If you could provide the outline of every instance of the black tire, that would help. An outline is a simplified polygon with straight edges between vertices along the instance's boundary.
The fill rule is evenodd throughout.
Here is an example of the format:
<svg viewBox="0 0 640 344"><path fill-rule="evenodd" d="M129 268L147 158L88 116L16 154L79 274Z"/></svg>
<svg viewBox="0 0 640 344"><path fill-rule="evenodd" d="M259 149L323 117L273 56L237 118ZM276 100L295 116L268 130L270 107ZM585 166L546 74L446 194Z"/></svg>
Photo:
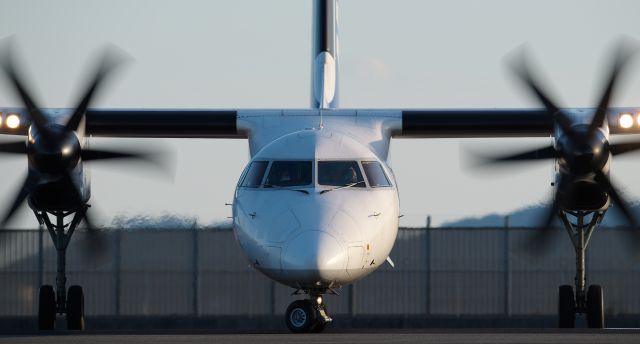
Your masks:
<svg viewBox="0 0 640 344"><path fill-rule="evenodd" d="M326 305L322 304L323 305L318 305L314 307L314 309L317 315L316 318L316 322L311 331L313 333L320 333L324 331L325 329L329 324L329 322L325 321L323 314L321 314L321 310L322 311L328 316L328 311Z"/></svg>
<svg viewBox="0 0 640 344"><path fill-rule="evenodd" d="M576 303L574 294L573 287L568 285L564 285L559 287L558 311L558 328L575 328L575 315Z"/></svg>
<svg viewBox="0 0 640 344"><path fill-rule="evenodd" d="M323 321L318 321L315 325L311 331L311 333L320 333L324 331L328 324L327 322Z"/></svg>
<svg viewBox="0 0 640 344"><path fill-rule="evenodd" d="M84 307L84 297L82 287L75 285L69 288L67 296L67 326L68 330L85 330Z"/></svg>
<svg viewBox="0 0 640 344"><path fill-rule="evenodd" d="M50 331L55 329L56 311L56 305L54 289L51 285L42 285L39 290L39 298L38 321L38 329Z"/></svg>
<svg viewBox="0 0 640 344"><path fill-rule="evenodd" d="M310 333L317 321L317 314L310 300L298 300L290 304L285 313L285 322L290 331L294 333Z"/></svg>
<svg viewBox="0 0 640 344"><path fill-rule="evenodd" d="M588 288L587 295L587 316L588 324L589 328L605 328L604 319L604 305L603 290L601 286L597 285L592 285Z"/></svg>

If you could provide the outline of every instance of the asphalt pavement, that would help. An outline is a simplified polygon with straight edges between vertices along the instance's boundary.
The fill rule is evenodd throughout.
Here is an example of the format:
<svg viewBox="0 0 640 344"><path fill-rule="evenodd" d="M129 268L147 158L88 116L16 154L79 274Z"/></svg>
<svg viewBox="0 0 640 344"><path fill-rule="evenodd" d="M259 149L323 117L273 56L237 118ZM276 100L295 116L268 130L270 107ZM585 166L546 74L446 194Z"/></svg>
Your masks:
<svg viewBox="0 0 640 344"><path fill-rule="evenodd" d="M447 329L445 330L396 330L364 331L343 331L328 333L299 335L287 333L241 333L190 331L150 331L66 332L0 334L0 343L28 344L33 343L65 343L70 344L93 343L115 343L128 344L151 343L254 343L258 344L303 343L313 344L320 343L340 344L345 343L385 343L476 344L527 343L564 344L575 343L580 344L603 343L640 343L640 329L617 329L595 330L579 329L571 330L527 329L475 329L469 330Z"/></svg>

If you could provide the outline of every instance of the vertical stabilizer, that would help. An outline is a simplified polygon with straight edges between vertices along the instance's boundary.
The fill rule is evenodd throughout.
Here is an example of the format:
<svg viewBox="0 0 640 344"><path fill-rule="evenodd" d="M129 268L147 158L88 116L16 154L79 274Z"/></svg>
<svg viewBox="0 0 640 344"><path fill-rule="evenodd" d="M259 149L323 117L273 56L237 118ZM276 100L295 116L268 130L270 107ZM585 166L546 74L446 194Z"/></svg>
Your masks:
<svg viewBox="0 0 640 344"><path fill-rule="evenodd" d="M313 0L313 24L312 67L311 90L312 94L311 105L314 108L328 109L333 108L337 108L338 104L338 26L337 22L338 12L338 7L337 0Z"/></svg>

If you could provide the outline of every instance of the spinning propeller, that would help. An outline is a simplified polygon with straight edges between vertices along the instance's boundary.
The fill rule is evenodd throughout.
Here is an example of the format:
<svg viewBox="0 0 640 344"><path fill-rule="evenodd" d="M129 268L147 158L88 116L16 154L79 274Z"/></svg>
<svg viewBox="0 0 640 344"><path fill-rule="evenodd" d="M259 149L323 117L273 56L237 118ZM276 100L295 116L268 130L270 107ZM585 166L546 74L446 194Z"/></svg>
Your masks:
<svg viewBox="0 0 640 344"><path fill-rule="evenodd" d="M640 141L615 144L610 144L604 129L608 108L621 72L635 51L621 46L614 61L607 81L590 123L578 122L558 107L545 90L537 83L528 66L524 54L515 60L511 67L519 78L544 106L553 119L554 125L560 129L560 133L556 140L556 145L547 146L532 150L487 159L489 163L495 163L557 159L562 169L553 200L543 219L541 229L533 239L532 246L537 249L547 247L550 236L549 230L554 219L564 204L573 198L583 197L573 191L573 183L581 178L593 181L601 191L609 195L611 199L619 208L632 227L637 228L637 222L628 204L622 196L618 188L613 185L606 170L610 155L614 156L640 149Z"/></svg>
<svg viewBox="0 0 640 344"><path fill-rule="evenodd" d="M122 62L122 57L118 57L111 51L107 51L103 56L86 89L79 100L71 116L62 124L44 116L40 108L33 99L30 91L26 88L22 78L15 67L10 52L7 48L0 58L0 66L23 103L30 117L33 124L30 128L28 142L21 141L7 142L0 143L0 153L25 155L29 158L30 166L25 179L18 193L14 196L11 204L2 216L0 224L4 227L24 201L39 184L55 181L62 182L70 187L55 189L59 192L72 193L66 196L78 201L78 206L84 206L83 192L73 180L72 172L80 161L87 162L103 160L130 159L153 161L151 154L131 151L115 151L83 148L81 144L84 134L84 119L88 108L109 73ZM89 213L84 213L84 220L94 239L96 231Z"/></svg>

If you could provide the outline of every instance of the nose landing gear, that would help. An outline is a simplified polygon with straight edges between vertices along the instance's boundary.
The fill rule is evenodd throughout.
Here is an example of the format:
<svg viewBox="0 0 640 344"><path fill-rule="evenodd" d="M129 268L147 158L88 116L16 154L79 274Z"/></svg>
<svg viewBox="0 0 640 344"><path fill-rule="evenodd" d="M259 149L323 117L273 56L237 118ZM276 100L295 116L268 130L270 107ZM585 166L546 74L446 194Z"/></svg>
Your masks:
<svg viewBox="0 0 640 344"><path fill-rule="evenodd" d="M59 211L47 212L34 210L37 218L41 224L45 225L52 239L57 252L57 268L55 289L50 285L44 285L40 287L39 293L38 324L39 330L55 330L56 314L66 314L68 330L85 330L84 311L84 296L82 287L76 285L66 288L66 250L73 233L86 212L86 205L81 208L73 211ZM69 224L64 221L67 216L74 216ZM49 213L56 219L55 223L50 221Z"/></svg>
<svg viewBox="0 0 640 344"><path fill-rule="evenodd" d="M604 311L603 290L601 286L597 285L592 285L586 288L586 250L592 234L602 220L605 212L593 212L591 219L587 224L584 218L591 214L583 212L569 212L578 220L575 224L570 222L565 212L560 212L560 218L571 239L575 249L576 259L575 293L573 287L568 285L564 285L559 287L558 312L558 326L561 328L571 328L575 327L576 314L586 314L589 329L590 328L605 328Z"/></svg>
<svg viewBox="0 0 640 344"><path fill-rule="evenodd" d="M332 320L328 315L327 309L324 303L321 295L316 295L311 297L311 299L297 300L290 304L285 313L285 321L291 332L298 333L318 333L323 331L328 324L332 322Z"/></svg>

